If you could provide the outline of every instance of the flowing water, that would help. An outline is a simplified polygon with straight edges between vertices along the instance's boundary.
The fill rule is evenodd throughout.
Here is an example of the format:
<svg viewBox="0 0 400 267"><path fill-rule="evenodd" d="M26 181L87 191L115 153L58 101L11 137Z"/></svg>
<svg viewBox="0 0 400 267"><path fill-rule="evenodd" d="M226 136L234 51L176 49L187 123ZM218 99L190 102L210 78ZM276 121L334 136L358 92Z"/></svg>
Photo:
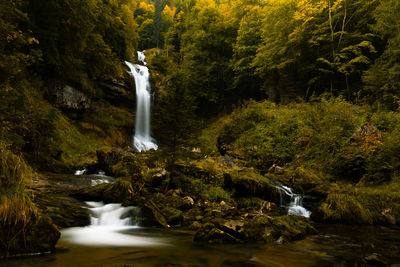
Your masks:
<svg viewBox="0 0 400 267"><path fill-rule="evenodd" d="M280 207L284 209L286 209L285 210L287 214L291 214L298 215L306 217L310 217L311 213L310 211L303 207L303 196L295 193L293 191L290 187L286 186L281 183L277 181L273 181L273 183L277 189L280 195Z"/></svg>
<svg viewBox="0 0 400 267"><path fill-rule="evenodd" d="M281 245L273 243L267 244L211 245L198 245L193 243L193 233L189 232L170 229L132 228L119 233L127 238L127 242L121 239L121 244L113 243L113 236L104 235L104 239L110 239L110 244L100 244L85 242L83 244L70 240L68 235L63 232L55 253L40 256L10 260L2 264L8 267L26 267L103 266L209 266L330 266L378 266L365 260L369 257L376 257L388 264L400 264L400 230L395 230L383 227L370 227L330 225L318 227L320 234L309 236L302 240L285 243ZM129 245L132 240L136 243ZM86 240L86 235L81 237Z"/></svg>
<svg viewBox="0 0 400 267"><path fill-rule="evenodd" d="M148 150L153 149L157 150L158 148L150 134L151 105L150 83L149 79L150 77L149 70L146 66L145 57L142 52L138 52L138 59L145 65L133 64L126 61L126 63L130 69L130 74L134 77L136 89L136 110L135 133L133 139L133 145L139 152Z"/></svg>
<svg viewBox="0 0 400 267"><path fill-rule="evenodd" d="M104 204L100 202L85 202L91 212L91 225L84 227L63 228L61 237L54 253L31 257L12 259L0 262L0 266L13 267L36 267L115 266L228 266L336 266L380 266L384 263L395 266L400 263L400 229L392 229L384 227L331 225L316 225L319 234L308 236L303 240L280 244L274 243L266 243L227 245L201 245L193 243L193 232L176 229L147 228L139 226L140 218L140 211L135 207L124 207L119 204ZM83 175L78 179L86 185L104 177ZM292 190L282 187L294 196ZM380 261L373 261L376 257Z"/></svg>
<svg viewBox="0 0 400 267"><path fill-rule="evenodd" d="M163 246L167 243L158 238L144 237L133 234L131 230L140 228L135 220L139 216L139 209L136 207L124 207L120 204L105 204L101 202L86 202L92 214L91 217L91 225L84 227L78 227L68 228L61 231L62 235L62 240L67 243L73 245L103 247L101 246L134 247Z"/></svg>

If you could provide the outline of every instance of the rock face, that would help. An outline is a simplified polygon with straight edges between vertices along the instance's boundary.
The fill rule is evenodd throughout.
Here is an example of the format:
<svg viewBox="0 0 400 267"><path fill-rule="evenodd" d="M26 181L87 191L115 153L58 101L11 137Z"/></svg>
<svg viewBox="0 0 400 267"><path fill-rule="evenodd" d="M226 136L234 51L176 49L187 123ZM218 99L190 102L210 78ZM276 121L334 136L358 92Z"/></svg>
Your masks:
<svg viewBox="0 0 400 267"><path fill-rule="evenodd" d="M56 82L49 96L52 103L58 107L63 109L76 110L84 110L90 108L90 101L83 93L76 89L68 85L65 85L60 82Z"/></svg>
<svg viewBox="0 0 400 267"><path fill-rule="evenodd" d="M32 253L41 253L54 251L57 242L60 236L60 232L48 217L45 216L33 215L26 225L20 223L13 225L0 225L0 240L8 240L7 243L0 242L0 258L5 257L14 256Z"/></svg>

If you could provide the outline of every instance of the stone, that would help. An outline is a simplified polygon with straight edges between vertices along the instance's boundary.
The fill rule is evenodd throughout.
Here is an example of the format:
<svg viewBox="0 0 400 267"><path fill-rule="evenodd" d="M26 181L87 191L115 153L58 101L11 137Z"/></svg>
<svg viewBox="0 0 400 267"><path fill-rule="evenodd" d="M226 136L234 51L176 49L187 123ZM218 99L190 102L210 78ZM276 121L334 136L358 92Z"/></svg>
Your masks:
<svg viewBox="0 0 400 267"><path fill-rule="evenodd" d="M194 242L199 243L220 244L230 244L241 243L241 241L228 233L214 226L213 224L207 223L207 224L203 225L196 233L194 237Z"/></svg>

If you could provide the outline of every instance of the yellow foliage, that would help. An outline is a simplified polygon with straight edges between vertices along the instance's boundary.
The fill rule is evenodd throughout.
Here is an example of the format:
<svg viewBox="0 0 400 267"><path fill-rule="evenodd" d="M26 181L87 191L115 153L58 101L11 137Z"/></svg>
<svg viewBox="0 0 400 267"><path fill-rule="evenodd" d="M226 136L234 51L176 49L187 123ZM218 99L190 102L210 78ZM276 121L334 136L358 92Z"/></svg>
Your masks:
<svg viewBox="0 0 400 267"><path fill-rule="evenodd" d="M149 4L145 2L140 2L139 7L139 9L141 9L147 12L154 12L154 5L149 3Z"/></svg>
<svg viewBox="0 0 400 267"><path fill-rule="evenodd" d="M176 7L171 7L167 5L166 5L163 11L163 15L165 15L171 18L171 19L175 17L176 13L176 9L177 11Z"/></svg>

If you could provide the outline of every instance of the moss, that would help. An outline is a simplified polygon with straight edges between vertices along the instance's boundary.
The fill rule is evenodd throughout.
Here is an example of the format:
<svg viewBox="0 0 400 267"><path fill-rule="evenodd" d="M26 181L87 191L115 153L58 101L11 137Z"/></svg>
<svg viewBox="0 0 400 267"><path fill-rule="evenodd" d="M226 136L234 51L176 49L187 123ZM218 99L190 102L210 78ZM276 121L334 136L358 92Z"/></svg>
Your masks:
<svg viewBox="0 0 400 267"><path fill-rule="evenodd" d="M260 241L269 242L274 241L281 236L288 240L297 240L302 238L308 234L313 234L317 232L313 226L308 222L308 219L300 216L288 215L286 216L271 217L267 216L259 216L252 219L246 222L243 227L243 233L247 241Z"/></svg>
<svg viewBox="0 0 400 267"><path fill-rule="evenodd" d="M128 206L134 199L135 195L130 181L119 178L113 184L109 184L105 183L90 187L78 190L76 193L72 194L72 196L85 201L103 201L106 203L122 203Z"/></svg>
<svg viewBox="0 0 400 267"><path fill-rule="evenodd" d="M257 173L254 169L250 168L244 168L240 170L234 170L230 172L225 175L224 188L233 190L236 197L257 197L268 200L272 201L276 201L278 198L278 193L274 185L264 176Z"/></svg>

